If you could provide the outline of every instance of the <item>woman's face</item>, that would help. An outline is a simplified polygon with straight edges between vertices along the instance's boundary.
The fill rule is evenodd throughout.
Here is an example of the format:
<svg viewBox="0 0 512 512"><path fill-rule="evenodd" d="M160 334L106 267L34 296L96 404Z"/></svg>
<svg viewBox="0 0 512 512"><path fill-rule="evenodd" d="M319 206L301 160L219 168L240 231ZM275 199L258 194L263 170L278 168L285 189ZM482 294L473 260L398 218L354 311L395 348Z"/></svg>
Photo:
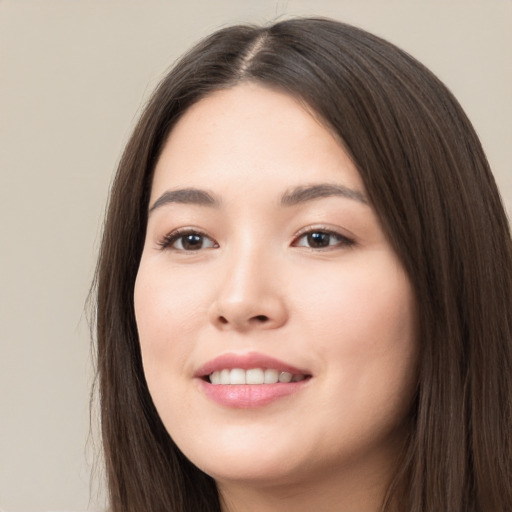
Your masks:
<svg viewBox="0 0 512 512"><path fill-rule="evenodd" d="M333 134L291 96L252 84L245 84L211 94L188 110L171 132L155 169L146 239L135 287L135 310L146 379L154 403L168 432L189 459L219 482L295 483L308 479L337 475L347 471L381 472L395 454L415 390L417 347L414 297L409 280L382 230L357 170Z"/></svg>

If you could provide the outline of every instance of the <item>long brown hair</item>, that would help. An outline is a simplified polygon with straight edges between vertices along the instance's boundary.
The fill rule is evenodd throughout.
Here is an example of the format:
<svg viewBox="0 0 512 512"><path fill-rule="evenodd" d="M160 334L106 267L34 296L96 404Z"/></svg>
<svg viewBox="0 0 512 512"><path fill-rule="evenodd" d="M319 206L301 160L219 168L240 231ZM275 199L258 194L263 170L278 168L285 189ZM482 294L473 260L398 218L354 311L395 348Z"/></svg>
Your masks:
<svg viewBox="0 0 512 512"><path fill-rule="evenodd" d="M249 81L275 87L299 98L338 134L360 173L370 199L395 250L409 275L418 302L420 359L419 382L406 449L382 510L445 512L504 512L512 510L512 342L510 317L512 300L512 251L507 219L483 150L473 128L454 97L432 73L402 50L360 29L327 19L292 19L266 27L236 26L217 31L186 54L163 80L146 107L122 156L111 194L97 271L97 358L101 407L101 425L112 512L211 512L221 510L215 482L186 459L166 431L154 407L145 382L134 315L133 290L144 241L152 173L163 145L176 120L193 104L213 91Z"/></svg>

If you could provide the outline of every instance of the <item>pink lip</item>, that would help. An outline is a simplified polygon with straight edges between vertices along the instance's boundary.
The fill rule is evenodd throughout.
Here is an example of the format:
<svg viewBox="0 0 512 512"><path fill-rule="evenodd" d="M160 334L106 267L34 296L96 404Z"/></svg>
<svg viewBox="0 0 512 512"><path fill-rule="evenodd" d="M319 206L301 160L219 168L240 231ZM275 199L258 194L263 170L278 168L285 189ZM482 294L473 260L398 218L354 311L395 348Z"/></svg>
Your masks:
<svg viewBox="0 0 512 512"><path fill-rule="evenodd" d="M243 409L262 407L271 403L279 399L293 394L297 392L309 383L310 378L302 381L296 382L272 384L252 385L215 385L203 380L199 380L200 387L208 398L225 407Z"/></svg>
<svg viewBox="0 0 512 512"><path fill-rule="evenodd" d="M236 354L230 353L224 354L208 362L204 365L195 373L195 377L204 377L209 375L215 371L238 368L246 370L254 368L273 369L283 372L288 372L294 374L310 375L312 373L307 370L297 368L272 357L262 354L254 352L244 354Z"/></svg>
<svg viewBox="0 0 512 512"><path fill-rule="evenodd" d="M238 368L246 370L251 368L274 369L280 371L311 376L311 372L297 368L274 358L255 352L241 355L237 354L224 354L208 362L199 369L195 374L201 388L207 397L219 404L226 407L243 409L261 407L271 403L281 398L292 395L303 388L310 380L309 378L298 382L254 385L213 385L204 378L217 370Z"/></svg>

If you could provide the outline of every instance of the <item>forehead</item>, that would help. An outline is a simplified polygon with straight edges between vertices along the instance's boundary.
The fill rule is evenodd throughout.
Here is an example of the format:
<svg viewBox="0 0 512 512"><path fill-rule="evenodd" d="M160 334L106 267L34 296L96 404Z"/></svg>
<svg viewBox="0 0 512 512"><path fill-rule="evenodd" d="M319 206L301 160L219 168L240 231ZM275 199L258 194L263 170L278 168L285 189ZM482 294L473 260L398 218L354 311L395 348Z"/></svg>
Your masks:
<svg viewBox="0 0 512 512"><path fill-rule="evenodd" d="M202 99L185 112L171 132L165 144L155 170L151 197L173 186L214 186L226 180L239 188L239 194L248 183L264 181L275 186L286 187L297 184L319 181L336 181L362 190L363 186L358 172L335 134L296 98L282 92L251 83L245 83L226 90L217 91Z"/></svg>

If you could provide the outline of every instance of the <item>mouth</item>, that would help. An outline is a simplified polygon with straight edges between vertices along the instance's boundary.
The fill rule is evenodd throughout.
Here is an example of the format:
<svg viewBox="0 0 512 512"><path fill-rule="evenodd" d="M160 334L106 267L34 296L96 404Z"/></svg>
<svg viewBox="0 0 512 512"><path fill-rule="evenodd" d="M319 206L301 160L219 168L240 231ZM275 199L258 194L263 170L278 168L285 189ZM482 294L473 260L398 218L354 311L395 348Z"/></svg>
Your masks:
<svg viewBox="0 0 512 512"><path fill-rule="evenodd" d="M309 370L300 369L277 359L261 354L252 352L245 354L224 354L207 363L195 373L195 377L198 378L204 393L212 400L225 407L244 408L251 408L264 406L281 398L294 394L303 388L313 376Z"/></svg>
<svg viewBox="0 0 512 512"><path fill-rule="evenodd" d="M210 375L204 376L204 380L214 385L259 385L283 383L298 382L308 379L311 375L300 373L293 373L272 368L252 368L245 370L241 368L232 368L234 369L225 368L225 369L213 371Z"/></svg>

